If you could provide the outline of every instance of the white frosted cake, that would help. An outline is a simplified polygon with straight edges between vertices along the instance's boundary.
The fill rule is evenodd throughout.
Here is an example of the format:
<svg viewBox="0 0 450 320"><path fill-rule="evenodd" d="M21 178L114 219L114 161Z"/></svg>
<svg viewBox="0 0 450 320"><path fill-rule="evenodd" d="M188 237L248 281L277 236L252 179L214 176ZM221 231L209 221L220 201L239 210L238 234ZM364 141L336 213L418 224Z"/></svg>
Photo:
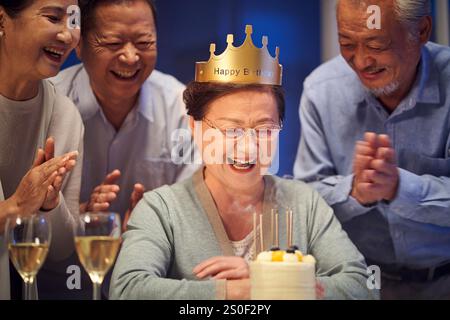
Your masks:
<svg viewBox="0 0 450 320"><path fill-rule="evenodd" d="M275 250L260 253L255 261L250 262L251 299L256 300L316 300L315 258L311 255L303 256L301 252L297 250L289 250L287 251Z"/></svg>

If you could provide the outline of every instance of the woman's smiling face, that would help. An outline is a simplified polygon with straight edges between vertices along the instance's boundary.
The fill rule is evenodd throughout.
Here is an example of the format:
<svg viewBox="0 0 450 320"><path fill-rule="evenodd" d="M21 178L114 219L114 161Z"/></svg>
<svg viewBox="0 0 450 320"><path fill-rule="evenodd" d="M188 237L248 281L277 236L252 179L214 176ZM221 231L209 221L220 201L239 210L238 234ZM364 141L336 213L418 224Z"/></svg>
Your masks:
<svg viewBox="0 0 450 320"><path fill-rule="evenodd" d="M279 128L279 116L276 99L271 91L249 90L244 89L223 96L212 101L209 105L202 123L202 138L201 149L204 162L209 173L222 184L239 189L250 188L260 182L264 174L270 166L272 158L277 148L279 130L274 128ZM236 139L235 127L239 132L240 138ZM247 130L250 128L258 130ZM195 137L197 142L199 137Z"/></svg>
<svg viewBox="0 0 450 320"><path fill-rule="evenodd" d="M63 63L71 52L77 45L79 41L80 33L79 29L70 27L68 9L71 6L78 5L78 0L35 0L15 17L8 16L4 9L0 7L0 12L4 34L0 43L0 54L10 67L14 69L16 74L23 75L32 80L37 80L49 78L57 75Z"/></svg>

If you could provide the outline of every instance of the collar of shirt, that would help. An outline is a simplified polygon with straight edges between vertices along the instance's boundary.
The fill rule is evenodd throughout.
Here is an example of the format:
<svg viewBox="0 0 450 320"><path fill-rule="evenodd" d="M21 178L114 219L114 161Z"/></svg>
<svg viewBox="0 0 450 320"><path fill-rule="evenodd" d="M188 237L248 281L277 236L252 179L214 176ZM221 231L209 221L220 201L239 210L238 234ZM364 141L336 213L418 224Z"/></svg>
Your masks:
<svg viewBox="0 0 450 320"><path fill-rule="evenodd" d="M84 122L92 117L99 112L103 120L107 123L109 123L104 114L93 92L88 75L84 67L83 67L75 81L77 82L74 88L80 88L75 94L74 100L78 100L77 104L82 116ZM126 117L123 127L134 124L138 118L139 113L152 123L154 120L154 102L151 93L151 84L148 78L143 84L139 93L137 104Z"/></svg>
<svg viewBox="0 0 450 320"><path fill-rule="evenodd" d="M440 101L439 77L439 73L436 67L432 62L429 49L425 46L423 46L421 54L421 59L419 64L418 75L411 90L399 105L393 115L397 115L403 112L413 109L419 104L428 104L426 105L434 104L438 105ZM361 86L362 91L356 94L355 97L358 103L365 102L369 105L380 105L377 99L370 93Z"/></svg>

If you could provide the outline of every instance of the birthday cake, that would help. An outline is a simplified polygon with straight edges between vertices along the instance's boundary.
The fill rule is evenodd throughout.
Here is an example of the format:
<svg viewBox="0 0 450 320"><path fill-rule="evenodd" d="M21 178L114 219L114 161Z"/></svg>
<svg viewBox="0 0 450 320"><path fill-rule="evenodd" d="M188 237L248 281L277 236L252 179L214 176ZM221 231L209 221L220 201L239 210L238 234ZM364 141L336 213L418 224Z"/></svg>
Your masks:
<svg viewBox="0 0 450 320"><path fill-rule="evenodd" d="M302 252L293 247L286 251L275 249L268 251L261 252L255 261L250 262L251 299L256 300L316 300L315 264L316 262L314 257L310 255L303 256Z"/></svg>

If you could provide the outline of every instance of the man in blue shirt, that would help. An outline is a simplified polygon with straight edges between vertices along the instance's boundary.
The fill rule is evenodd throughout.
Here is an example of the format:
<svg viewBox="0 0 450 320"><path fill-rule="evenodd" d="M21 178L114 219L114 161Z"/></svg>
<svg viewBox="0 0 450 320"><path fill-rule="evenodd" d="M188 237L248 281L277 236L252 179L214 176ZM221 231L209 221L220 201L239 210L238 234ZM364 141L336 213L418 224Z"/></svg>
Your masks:
<svg viewBox="0 0 450 320"><path fill-rule="evenodd" d="M381 269L381 297L385 299L418 298L450 298L450 48L428 42L432 28L430 0L375 0L370 3L379 7L381 28L377 28L369 21L377 19L365 1L339 0L337 14L341 55L319 67L306 79L300 106L300 116L302 128L301 140L294 169L295 177L306 181L317 189L334 210L350 237L365 256L369 265L378 265Z"/></svg>

